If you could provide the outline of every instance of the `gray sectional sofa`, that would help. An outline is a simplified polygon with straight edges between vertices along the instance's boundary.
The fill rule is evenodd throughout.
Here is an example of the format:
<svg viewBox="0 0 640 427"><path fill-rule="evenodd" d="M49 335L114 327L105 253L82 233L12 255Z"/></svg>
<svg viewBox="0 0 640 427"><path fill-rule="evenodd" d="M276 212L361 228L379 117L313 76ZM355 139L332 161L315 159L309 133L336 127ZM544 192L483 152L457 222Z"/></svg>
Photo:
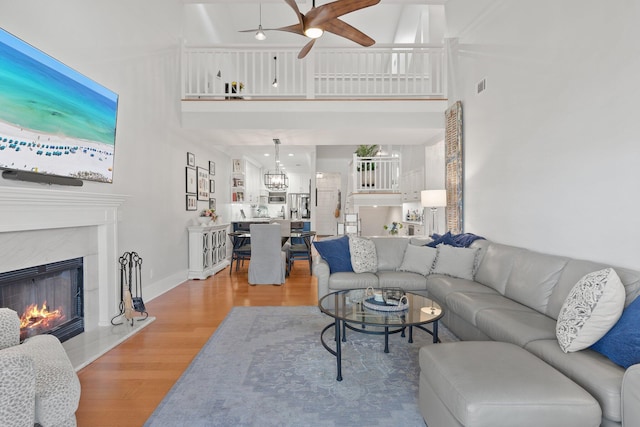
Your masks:
<svg viewBox="0 0 640 427"><path fill-rule="evenodd" d="M375 272L331 272L328 263L320 256L314 256L313 273L318 279L318 297L340 289L395 286L425 294L439 302L445 311L442 322L463 341L498 341L517 345L553 367L593 396L601 407L601 426L640 426L640 364L625 369L603 355L588 348L580 351L565 353L559 345L556 335L556 321L567 296L576 283L586 274L608 267L598 263L545 254L479 239L469 246L476 251L472 277L460 278L465 274L433 274L433 266L426 275L413 271L400 271L411 239L403 237L376 237L370 239L376 247L377 267ZM626 292L625 308L629 306L640 291L640 272L622 268L614 268ZM411 242L418 245L425 242Z"/></svg>

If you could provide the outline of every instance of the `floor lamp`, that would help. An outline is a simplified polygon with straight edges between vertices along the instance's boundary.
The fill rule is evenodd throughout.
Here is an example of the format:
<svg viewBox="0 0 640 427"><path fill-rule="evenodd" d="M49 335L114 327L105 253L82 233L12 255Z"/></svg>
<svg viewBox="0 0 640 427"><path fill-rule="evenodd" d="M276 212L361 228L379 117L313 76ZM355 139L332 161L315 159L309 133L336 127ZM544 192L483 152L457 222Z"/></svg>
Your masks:
<svg viewBox="0 0 640 427"><path fill-rule="evenodd" d="M446 190L425 190L421 191L421 202L422 206L430 208L431 215L429 227L429 236L431 236L438 231L437 212L437 207L446 207L447 203L446 196Z"/></svg>

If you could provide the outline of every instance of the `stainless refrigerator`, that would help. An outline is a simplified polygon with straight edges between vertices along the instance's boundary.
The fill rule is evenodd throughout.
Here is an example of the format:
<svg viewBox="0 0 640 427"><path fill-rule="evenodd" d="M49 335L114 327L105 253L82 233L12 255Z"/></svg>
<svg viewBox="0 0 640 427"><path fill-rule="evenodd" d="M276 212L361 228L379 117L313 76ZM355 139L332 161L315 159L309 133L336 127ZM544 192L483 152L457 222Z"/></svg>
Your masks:
<svg viewBox="0 0 640 427"><path fill-rule="evenodd" d="M310 193L288 193L288 206L290 215L290 219L295 220L309 219L311 214L310 205Z"/></svg>

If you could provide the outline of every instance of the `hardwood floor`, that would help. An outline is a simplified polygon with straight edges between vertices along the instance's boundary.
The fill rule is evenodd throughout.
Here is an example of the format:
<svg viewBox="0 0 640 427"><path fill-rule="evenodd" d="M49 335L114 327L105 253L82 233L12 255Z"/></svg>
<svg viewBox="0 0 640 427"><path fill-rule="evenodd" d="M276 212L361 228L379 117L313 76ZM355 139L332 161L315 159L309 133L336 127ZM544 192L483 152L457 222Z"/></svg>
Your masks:
<svg viewBox="0 0 640 427"><path fill-rule="evenodd" d="M157 320L80 371L79 376L82 388L80 403L77 415L78 427L117 427L142 426L146 420L225 317L233 306L289 306L317 304L317 281L309 273L309 267L306 261L296 262L284 286L259 285L249 286L247 280L247 266L230 276L228 268L205 280L189 280L163 295L145 304L151 316L155 316Z"/></svg>

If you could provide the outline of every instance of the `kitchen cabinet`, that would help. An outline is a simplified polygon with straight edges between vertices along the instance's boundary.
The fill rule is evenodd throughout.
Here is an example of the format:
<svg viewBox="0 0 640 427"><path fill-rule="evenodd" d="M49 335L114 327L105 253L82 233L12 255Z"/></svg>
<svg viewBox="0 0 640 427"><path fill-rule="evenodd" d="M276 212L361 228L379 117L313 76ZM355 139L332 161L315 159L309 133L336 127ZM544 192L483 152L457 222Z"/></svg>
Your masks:
<svg viewBox="0 0 640 427"><path fill-rule="evenodd" d="M245 175L245 161L241 159L232 159L231 189L231 203L244 203L245 199L246 176Z"/></svg>
<svg viewBox="0 0 640 427"><path fill-rule="evenodd" d="M231 197L231 203L237 203L258 204L260 200L261 178L261 172L260 168L250 162L243 159L232 159Z"/></svg>
<svg viewBox="0 0 640 427"><path fill-rule="evenodd" d="M205 279L223 269L229 264L227 257L227 236L229 223L223 224L216 224L205 226L200 225L188 227L189 245L189 262L188 279Z"/></svg>
<svg viewBox="0 0 640 427"><path fill-rule="evenodd" d="M410 170L401 176L401 180L402 202L420 202L421 192L425 187L425 181L424 168Z"/></svg>
<svg viewBox="0 0 640 427"><path fill-rule="evenodd" d="M245 175L246 179L245 194L245 202L252 204L258 204L260 199L261 177L261 169L256 166L250 162L247 162L245 166Z"/></svg>

